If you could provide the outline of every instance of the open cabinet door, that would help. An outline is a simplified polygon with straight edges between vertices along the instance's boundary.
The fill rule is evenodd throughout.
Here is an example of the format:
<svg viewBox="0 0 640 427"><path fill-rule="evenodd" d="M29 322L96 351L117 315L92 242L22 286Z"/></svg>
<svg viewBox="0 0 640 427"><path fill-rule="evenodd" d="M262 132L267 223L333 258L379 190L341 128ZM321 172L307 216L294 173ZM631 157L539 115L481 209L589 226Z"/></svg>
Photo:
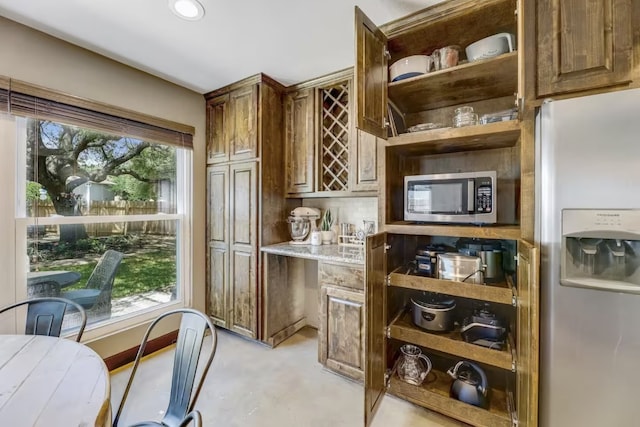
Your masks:
<svg viewBox="0 0 640 427"><path fill-rule="evenodd" d="M386 233L379 233L367 238L366 242L365 263L365 301L366 323L365 358L365 389L364 398L365 404L364 417L365 427L369 426L386 390L385 380L386 366L386 279L387 273L386 262Z"/></svg>
<svg viewBox="0 0 640 427"><path fill-rule="evenodd" d="M539 251L531 244L521 239L518 243L518 270L517 275L518 279L517 328L517 341L516 348L517 354L516 377L516 412L519 427L538 427L538 391L539 345Z"/></svg>
<svg viewBox="0 0 640 427"><path fill-rule="evenodd" d="M387 139L387 84L388 80L387 41L386 37L381 31L359 8L355 6L355 50L356 54L355 65L355 106L356 128L383 139Z"/></svg>

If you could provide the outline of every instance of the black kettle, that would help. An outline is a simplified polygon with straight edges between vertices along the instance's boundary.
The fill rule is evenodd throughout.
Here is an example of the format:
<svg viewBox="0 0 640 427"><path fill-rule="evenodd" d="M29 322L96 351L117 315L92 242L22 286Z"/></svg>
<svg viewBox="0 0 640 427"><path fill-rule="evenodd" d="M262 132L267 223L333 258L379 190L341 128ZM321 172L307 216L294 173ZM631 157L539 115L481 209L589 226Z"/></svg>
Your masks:
<svg viewBox="0 0 640 427"><path fill-rule="evenodd" d="M471 362L465 361L460 361L446 372L454 379L450 389L450 396L463 402L476 406L484 408L488 408L489 401L488 396L488 381L485 373L479 366Z"/></svg>

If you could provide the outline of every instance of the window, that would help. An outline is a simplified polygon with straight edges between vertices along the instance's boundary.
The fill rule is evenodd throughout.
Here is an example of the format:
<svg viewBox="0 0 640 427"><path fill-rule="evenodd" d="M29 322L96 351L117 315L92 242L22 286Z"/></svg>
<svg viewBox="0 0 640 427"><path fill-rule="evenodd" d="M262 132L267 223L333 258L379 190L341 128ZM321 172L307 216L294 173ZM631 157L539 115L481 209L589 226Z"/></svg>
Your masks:
<svg viewBox="0 0 640 427"><path fill-rule="evenodd" d="M68 297L84 305L88 315L88 334L102 326L105 333L117 327L116 322L138 323L141 317L154 317L158 310L185 304L185 291L190 288L190 235L191 135L162 128L127 118L102 113L21 92L9 92L9 114L4 117L15 127L15 166L16 299L46 295ZM108 263L105 253L121 253L119 262ZM73 318L65 326L73 327Z"/></svg>

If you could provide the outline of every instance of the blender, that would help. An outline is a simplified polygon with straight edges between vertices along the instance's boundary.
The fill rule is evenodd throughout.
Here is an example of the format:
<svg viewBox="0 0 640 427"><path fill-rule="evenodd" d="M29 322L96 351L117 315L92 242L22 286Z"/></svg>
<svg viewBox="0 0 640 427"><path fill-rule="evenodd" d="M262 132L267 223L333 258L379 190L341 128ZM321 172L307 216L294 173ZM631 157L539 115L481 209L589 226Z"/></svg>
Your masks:
<svg viewBox="0 0 640 427"><path fill-rule="evenodd" d="M289 231L293 240L289 242L291 244L306 245L310 244L311 232L317 230L317 220L322 216L319 209L307 207L298 207L293 210L287 220Z"/></svg>

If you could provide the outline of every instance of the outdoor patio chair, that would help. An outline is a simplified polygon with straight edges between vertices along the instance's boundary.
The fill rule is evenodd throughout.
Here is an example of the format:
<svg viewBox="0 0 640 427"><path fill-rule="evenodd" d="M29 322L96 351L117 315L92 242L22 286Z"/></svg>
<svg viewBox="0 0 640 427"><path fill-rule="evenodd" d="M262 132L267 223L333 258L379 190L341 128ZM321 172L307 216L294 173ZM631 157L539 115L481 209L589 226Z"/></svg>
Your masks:
<svg viewBox="0 0 640 427"><path fill-rule="evenodd" d="M111 298L113 285L118 268L123 258L123 253L113 250L107 250L102 256L87 281L86 288L62 291L60 296L71 300L82 306L87 312L87 316L92 320L97 320L111 317Z"/></svg>
<svg viewBox="0 0 640 427"><path fill-rule="evenodd" d="M113 427L117 427L127 398L149 337L154 328L161 320L170 316L181 315L181 321L176 344L172 374L171 387L168 406L162 421L148 421L134 424L130 427L156 426L171 427L177 427L188 426L192 420L197 427L202 425L201 416L199 412L193 409L216 351L217 343L217 335L213 323L205 314L193 309L184 308L171 311L161 315L153 321L146 331L136 356L132 370L120 404L113 423ZM205 335L208 329L211 334L211 342L207 345L202 360L200 356L203 348ZM196 373L199 362L204 364L200 374L196 380Z"/></svg>
<svg viewBox="0 0 640 427"><path fill-rule="evenodd" d="M76 341L80 342L83 333L86 325L87 319L86 313L82 306L68 299L53 297L45 297L31 299L15 303L0 309L0 314L27 304L27 311L25 331L25 335L42 335L55 337L59 337L61 333L63 319L70 305L81 316L81 321L76 332Z"/></svg>

